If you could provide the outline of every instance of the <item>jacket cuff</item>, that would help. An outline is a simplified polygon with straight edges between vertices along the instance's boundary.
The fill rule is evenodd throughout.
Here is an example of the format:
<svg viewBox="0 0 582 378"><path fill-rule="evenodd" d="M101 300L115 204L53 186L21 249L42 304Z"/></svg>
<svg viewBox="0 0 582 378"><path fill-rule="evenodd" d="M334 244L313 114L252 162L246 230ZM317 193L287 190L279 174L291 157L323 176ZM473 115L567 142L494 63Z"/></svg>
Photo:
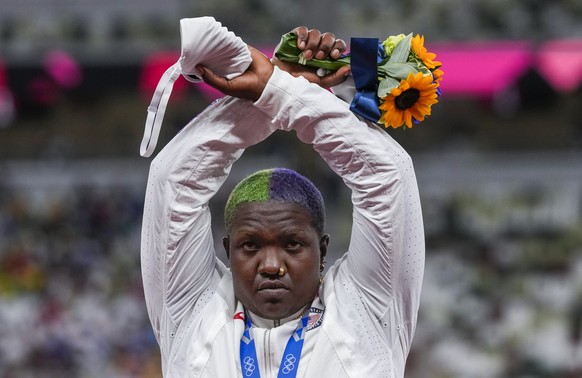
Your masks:
<svg viewBox="0 0 582 378"><path fill-rule="evenodd" d="M260 110L272 119L272 122L276 124L280 129L284 129L288 127L289 111L292 105L296 101L294 94L296 89L297 79L292 77L291 75L275 66L273 72L263 92L258 100L253 104Z"/></svg>

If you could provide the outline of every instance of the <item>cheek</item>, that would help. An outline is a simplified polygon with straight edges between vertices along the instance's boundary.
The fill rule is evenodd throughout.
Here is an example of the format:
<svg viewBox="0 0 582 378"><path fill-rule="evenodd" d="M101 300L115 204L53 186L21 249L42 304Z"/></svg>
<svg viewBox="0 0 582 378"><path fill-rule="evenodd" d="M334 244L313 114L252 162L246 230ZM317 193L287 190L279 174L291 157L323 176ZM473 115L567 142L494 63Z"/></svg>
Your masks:
<svg viewBox="0 0 582 378"><path fill-rule="evenodd" d="M242 283L253 280L256 272L255 266L253 262L248 259L244 260L235 258L231 258L230 262L230 266L231 272L233 276L233 281Z"/></svg>
<svg viewBox="0 0 582 378"><path fill-rule="evenodd" d="M298 275L304 278L315 278L319 279L319 262L318 258L310 256L308 258L295 260L289 264L293 266L293 270Z"/></svg>

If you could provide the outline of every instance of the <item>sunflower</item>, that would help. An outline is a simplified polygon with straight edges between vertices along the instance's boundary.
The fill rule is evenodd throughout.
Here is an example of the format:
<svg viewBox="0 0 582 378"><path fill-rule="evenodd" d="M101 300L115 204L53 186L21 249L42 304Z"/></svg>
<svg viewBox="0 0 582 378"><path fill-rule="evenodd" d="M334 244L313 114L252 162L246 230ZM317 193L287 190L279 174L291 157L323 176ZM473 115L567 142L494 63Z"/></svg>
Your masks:
<svg viewBox="0 0 582 378"><path fill-rule="evenodd" d="M441 69L438 68L431 71L435 82L440 83L441 79L442 81L442 75L443 77L444 73Z"/></svg>
<svg viewBox="0 0 582 378"><path fill-rule="evenodd" d="M424 36L417 35L412 38L411 43L411 49L414 54L417 58L421 60L424 65L429 69L433 69L442 66L441 62L435 61L433 60L436 58L436 54L427 51L427 50L424 46Z"/></svg>
<svg viewBox="0 0 582 378"><path fill-rule="evenodd" d="M401 81L398 87L391 90L391 92L382 98L382 102L379 107L382 112L382 115L379 121L386 127L391 127L396 128L406 124L407 127L412 127L413 119L417 122L421 121L427 116L431 114L431 106L437 103L437 93L438 83L433 82L432 74L425 76L420 72L415 74L410 73L406 79Z"/></svg>

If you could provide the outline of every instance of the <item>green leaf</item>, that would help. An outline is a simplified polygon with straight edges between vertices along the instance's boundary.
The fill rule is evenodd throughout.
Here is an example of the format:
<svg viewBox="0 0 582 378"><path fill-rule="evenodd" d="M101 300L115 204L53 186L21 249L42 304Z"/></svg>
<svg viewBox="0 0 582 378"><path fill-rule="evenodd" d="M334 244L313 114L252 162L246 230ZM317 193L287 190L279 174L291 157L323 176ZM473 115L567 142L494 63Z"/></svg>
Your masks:
<svg viewBox="0 0 582 378"><path fill-rule="evenodd" d="M380 81L377 92L377 96L380 98L384 97L391 92L391 90L399 86L399 80L394 79L389 77L387 77Z"/></svg>
<svg viewBox="0 0 582 378"><path fill-rule="evenodd" d="M412 37L412 33L410 33L396 45L388 62L399 63L405 63L407 60L409 55Z"/></svg>
<svg viewBox="0 0 582 378"><path fill-rule="evenodd" d="M297 36L292 33L288 33L283 35L280 42L275 51L275 56L282 61L301 64L317 68L322 68L328 70L335 71L342 67L350 64L350 60L349 56L335 60L329 59L319 60L321 59L313 59L305 61L302 55L302 51L297 46Z"/></svg>
<svg viewBox="0 0 582 378"><path fill-rule="evenodd" d="M406 63L397 63L389 62L384 65L378 68L379 73L382 74L379 76L385 76L401 80L406 79L409 73L417 74L418 70L414 66Z"/></svg>
<svg viewBox="0 0 582 378"><path fill-rule="evenodd" d="M350 66L350 57L346 57L335 60L327 60L313 59L306 61L306 65L311 67L327 69L327 70L336 71L340 68L344 66Z"/></svg>
<svg viewBox="0 0 582 378"><path fill-rule="evenodd" d="M430 74L430 70L420 62L415 60L405 63L407 64L414 68L416 71L421 72L425 75Z"/></svg>
<svg viewBox="0 0 582 378"><path fill-rule="evenodd" d="M297 36L291 33L287 33L282 36L280 41L276 48L275 54L279 59L287 61L293 61L290 59L298 59L299 55L301 54L301 50L297 46L296 42L297 40Z"/></svg>

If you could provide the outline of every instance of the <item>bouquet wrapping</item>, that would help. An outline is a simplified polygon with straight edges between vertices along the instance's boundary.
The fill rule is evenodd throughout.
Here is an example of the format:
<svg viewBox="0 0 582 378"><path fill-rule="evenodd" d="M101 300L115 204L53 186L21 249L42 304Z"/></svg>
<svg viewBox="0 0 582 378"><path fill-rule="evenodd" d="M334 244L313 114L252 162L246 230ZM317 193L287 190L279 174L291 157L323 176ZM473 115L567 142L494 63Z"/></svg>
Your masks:
<svg viewBox="0 0 582 378"><path fill-rule="evenodd" d="M431 106L436 104L441 93L439 85L444 72L440 69L442 64L435 60L436 54L427 51L424 45L424 37L419 35L403 34L392 36L381 42L376 38L352 38L350 45L351 51L336 60L326 59L316 59L304 60L302 52L297 46L297 36L291 32L283 35L275 51L275 56L282 61L293 62L330 71L334 71L345 65L350 65L356 91L349 107L355 113L371 121L390 127L397 128L403 126L409 127L422 121L431 114Z"/></svg>

